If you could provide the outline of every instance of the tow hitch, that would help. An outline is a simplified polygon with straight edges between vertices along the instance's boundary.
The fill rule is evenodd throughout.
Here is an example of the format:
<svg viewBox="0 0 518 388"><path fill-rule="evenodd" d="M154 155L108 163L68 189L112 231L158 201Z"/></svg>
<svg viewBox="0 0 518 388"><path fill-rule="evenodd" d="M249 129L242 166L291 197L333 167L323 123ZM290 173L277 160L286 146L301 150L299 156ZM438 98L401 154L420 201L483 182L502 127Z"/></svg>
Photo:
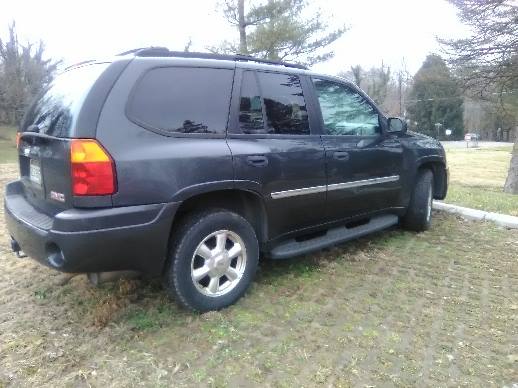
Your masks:
<svg viewBox="0 0 518 388"><path fill-rule="evenodd" d="M11 248L18 258L24 258L28 256L22 251L20 246L16 240L13 240L15 239L11 237Z"/></svg>

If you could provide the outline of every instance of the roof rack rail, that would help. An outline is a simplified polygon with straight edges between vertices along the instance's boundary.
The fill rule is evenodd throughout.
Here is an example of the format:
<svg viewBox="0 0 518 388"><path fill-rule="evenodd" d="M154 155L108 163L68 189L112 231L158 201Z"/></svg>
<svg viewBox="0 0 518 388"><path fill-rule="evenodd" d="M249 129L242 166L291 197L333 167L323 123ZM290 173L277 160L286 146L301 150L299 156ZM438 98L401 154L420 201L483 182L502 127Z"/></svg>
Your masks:
<svg viewBox="0 0 518 388"><path fill-rule="evenodd" d="M133 54L137 55L138 53L142 52L146 53L147 52L156 52L157 54L170 51L165 47L157 46L153 46L149 47L144 47L132 49L121 53L117 54L117 56L121 56Z"/></svg>
<svg viewBox="0 0 518 388"><path fill-rule="evenodd" d="M275 65L285 66L285 67L302 69L307 70L306 66L299 64L281 61L263 59L241 54L231 55L217 54L213 53L193 52L171 51L165 47L149 47L147 48L139 48L131 50L118 54L119 55L126 55L133 54L139 57L169 57L192 58L210 59L221 60L254 62Z"/></svg>
<svg viewBox="0 0 518 388"><path fill-rule="evenodd" d="M88 60L82 61L68 66L62 71L67 71L73 68L78 67L84 65L88 63L95 62L95 60L91 59L93 60Z"/></svg>

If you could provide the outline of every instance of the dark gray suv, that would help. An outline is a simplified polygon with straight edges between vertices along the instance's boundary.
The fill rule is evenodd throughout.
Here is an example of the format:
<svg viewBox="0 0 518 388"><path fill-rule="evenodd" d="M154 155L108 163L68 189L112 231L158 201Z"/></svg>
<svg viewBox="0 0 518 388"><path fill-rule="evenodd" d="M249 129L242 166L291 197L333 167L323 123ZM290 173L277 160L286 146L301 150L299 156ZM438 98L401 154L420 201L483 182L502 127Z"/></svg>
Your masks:
<svg viewBox="0 0 518 388"><path fill-rule="evenodd" d="M387 118L361 90L343 79L314 73L296 64L260 60L252 57L172 52L163 48L147 48L121 54L110 60L84 62L65 71L39 96L27 112L18 136L20 179L7 185L5 197L6 219L13 249L59 271L93 273L127 270L162 276L167 291L186 307L200 311L219 309L234 303L244 293L254 277L260 253L277 260L307 253L400 223L417 232L430 226L432 198L445 198L448 179L444 150L436 140L406 131L406 123L399 118Z"/></svg>

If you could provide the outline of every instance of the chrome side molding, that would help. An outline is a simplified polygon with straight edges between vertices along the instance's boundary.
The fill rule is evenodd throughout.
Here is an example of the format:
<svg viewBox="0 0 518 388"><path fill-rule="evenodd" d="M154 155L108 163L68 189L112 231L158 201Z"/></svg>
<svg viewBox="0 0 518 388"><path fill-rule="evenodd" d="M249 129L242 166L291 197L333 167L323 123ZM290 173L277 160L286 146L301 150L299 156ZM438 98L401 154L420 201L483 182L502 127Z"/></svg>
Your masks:
<svg viewBox="0 0 518 388"><path fill-rule="evenodd" d="M346 189L383 183L399 181L400 177L399 175L394 175L392 176L380 177L362 180L346 182L328 185L324 185L311 187L288 190L276 192L271 193L272 199L278 199L285 198L302 195L313 194L328 191Z"/></svg>
<svg viewBox="0 0 518 388"><path fill-rule="evenodd" d="M285 198L302 195L319 193L321 192L325 192L327 188L326 184L321 186L317 186L305 188L296 189L277 192L275 192L271 193L271 197L274 199L278 199Z"/></svg>
<svg viewBox="0 0 518 388"><path fill-rule="evenodd" d="M399 175L393 175L395 176L380 177L369 179L354 181L335 184L327 185L327 191L359 187L383 183L391 182L399 180Z"/></svg>

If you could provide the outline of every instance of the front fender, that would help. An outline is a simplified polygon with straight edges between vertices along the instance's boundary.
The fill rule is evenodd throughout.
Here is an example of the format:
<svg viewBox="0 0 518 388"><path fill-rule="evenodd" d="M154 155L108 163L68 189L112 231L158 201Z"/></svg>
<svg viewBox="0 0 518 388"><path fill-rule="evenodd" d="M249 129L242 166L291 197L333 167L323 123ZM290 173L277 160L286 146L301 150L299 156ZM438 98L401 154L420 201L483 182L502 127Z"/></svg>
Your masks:
<svg viewBox="0 0 518 388"><path fill-rule="evenodd" d="M439 155L428 155L422 157L417 160L417 167L416 172L423 168L427 168L431 169L434 175L434 199L438 199L442 200L446 197L448 188L449 180L449 172L447 167L446 162L444 157Z"/></svg>

